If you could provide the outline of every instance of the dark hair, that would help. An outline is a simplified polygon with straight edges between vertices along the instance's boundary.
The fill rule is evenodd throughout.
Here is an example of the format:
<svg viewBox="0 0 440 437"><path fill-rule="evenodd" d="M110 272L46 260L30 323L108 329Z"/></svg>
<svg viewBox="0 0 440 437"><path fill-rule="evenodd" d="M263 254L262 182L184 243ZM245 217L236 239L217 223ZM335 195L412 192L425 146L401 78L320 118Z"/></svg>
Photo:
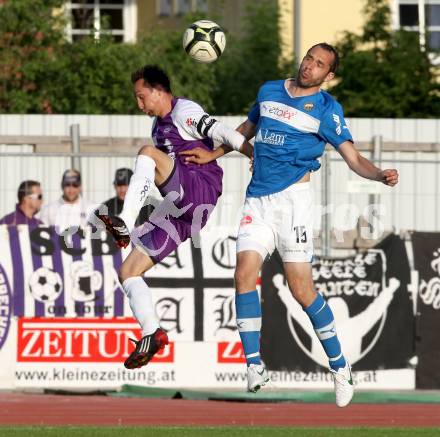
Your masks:
<svg viewBox="0 0 440 437"><path fill-rule="evenodd" d="M40 183L36 181L32 180L24 180L19 186L17 194L19 204L21 204L24 197L30 194L32 194L32 187L36 186L40 186Z"/></svg>
<svg viewBox="0 0 440 437"><path fill-rule="evenodd" d="M162 69L155 65L146 65L132 73L131 78L132 83L135 84L138 80L143 79L145 83L154 88L162 88L165 92L171 93L170 80L168 76Z"/></svg>
<svg viewBox="0 0 440 437"><path fill-rule="evenodd" d="M330 66L330 70L329 72L335 73L337 70L339 66L339 55L335 47L327 43L324 42L313 45L308 51L308 52L314 48L319 47L333 54L333 60Z"/></svg>

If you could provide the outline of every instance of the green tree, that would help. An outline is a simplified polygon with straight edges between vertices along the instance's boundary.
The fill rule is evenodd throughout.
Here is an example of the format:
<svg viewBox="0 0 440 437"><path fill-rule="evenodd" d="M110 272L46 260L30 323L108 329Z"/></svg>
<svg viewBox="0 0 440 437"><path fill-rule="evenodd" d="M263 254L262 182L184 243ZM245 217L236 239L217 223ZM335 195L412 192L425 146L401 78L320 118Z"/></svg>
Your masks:
<svg viewBox="0 0 440 437"><path fill-rule="evenodd" d="M65 26L62 15L55 12L60 10L64 2L60 0L34 0L30 2L26 0L6 0L0 7L0 111L12 113L47 112L51 110L47 100L49 96L45 87L46 73L46 66L54 61L56 48L63 40Z"/></svg>
<svg viewBox="0 0 440 437"><path fill-rule="evenodd" d="M214 110L212 90L215 85L215 69L203 64L194 65L194 61L181 49L181 31L156 31L144 36L137 44L116 44L110 36L102 35L99 40L89 37L72 44L65 39L65 23L62 11L64 0L36 0L31 3L27 0L10 0L0 5L0 95L0 113L65 113L88 114L133 114L138 112L133 96L129 73L147 63L158 64L170 74L175 94L191 97L201 102L209 110Z"/></svg>
<svg viewBox="0 0 440 437"><path fill-rule="evenodd" d="M84 114L138 114L132 91L129 73L148 63L159 64L170 76L174 94L199 101L207 111L217 114L241 114L247 111L254 99L259 86L266 80L277 79L287 75L287 65L280 65L281 42L279 37L277 4L271 0L249 1L248 14L244 22L244 37L234 38L228 34L227 49L217 62L210 64L198 64L188 56L182 48L182 36L184 29L189 23L201 17L196 15L188 16L181 29L175 31L155 30L146 34L135 44L116 44L109 35L102 35L98 41L90 37L72 44L67 41L64 34L65 24L61 12L65 0L7 0L0 8L0 104L0 111L6 113L61 113Z"/></svg>
<svg viewBox="0 0 440 437"><path fill-rule="evenodd" d="M200 102L208 109L214 108L210 90L215 83L214 72L205 65L197 65L196 69L193 62L181 48L181 32L157 31L144 37L136 44L116 44L108 37L101 37L99 41L88 38L74 44L65 44L59 48L57 60L48 67L46 88L51 96L51 105L55 113L112 114L139 114L133 95L131 80L131 73L146 64L157 64L169 74L174 95L188 96Z"/></svg>
<svg viewBox="0 0 440 437"><path fill-rule="evenodd" d="M347 116L358 117L380 117L399 118L436 117L440 116L440 99L438 78L426 52L420 46L417 33L401 30L392 32L390 24L390 9L387 0L367 0L364 10L366 20L362 33L358 35L347 31L336 45L341 57L341 66L337 73L339 82L330 90L344 107Z"/></svg>
<svg viewBox="0 0 440 437"><path fill-rule="evenodd" d="M279 24L279 15L277 3L269 0L264 0L257 2L249 1L247 5L247 13L243 22L244 37L236 39L229 35L225 52L220 59L216 62L218 87L215 93L215 113L220 114L240 114L247 113L255 99L259 87L267 80L275 80L286 77L293 72L293 60L280 61L282 48Z"/></svg>

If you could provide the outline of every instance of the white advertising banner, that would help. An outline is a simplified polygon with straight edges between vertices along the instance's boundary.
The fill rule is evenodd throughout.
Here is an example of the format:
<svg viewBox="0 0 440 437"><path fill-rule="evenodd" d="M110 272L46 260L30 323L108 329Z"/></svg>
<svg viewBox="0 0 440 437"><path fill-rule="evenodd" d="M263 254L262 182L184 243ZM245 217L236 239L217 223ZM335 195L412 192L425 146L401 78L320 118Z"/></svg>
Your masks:
<svg viewBox="0 0 440 437"><path fill-rule="evenodd" d="M15 386L23 388L36 387L56 388L115 389L124 384L133 384L148 387L177 388L189 388L246 389L246 367L240 343L232 341L217 342L211 341L200 342L172 341L164 350L157 354L147 367L135 370L127 370L121 365L131 350L129 338L137 337L139 331L136 322L132 319L97 320L54 319L48 320L30 319L20 319L18 326L17 366L15 373ZM414 383L414 370L356 371L354 376L359 388L379 388L383 389L412 388ZM312 388L332 389L332 382L329 372L276 371L270 373L273 388L285 389Z"/></svg>
<svg viewBox="0 0 440 437"><path fill-rule="evenodd" d="M140 331L117 279L117 271L126 254L118 250L106 233L98 239L90 239L90 230L78 232L66 243L52 228L0 227L0 242L3 248L0 256L0 388L115 389L126 383L152 387L202 389L246 389L246 367L235 323L234 287L233 276L235 264L235 239L226 229L211 229L202 232L201 248L186 241L172 254L147 273L146 280L152 290L157 315L163 328L168 332L170 344L145 367L134 371L125 369L123 363L133 348L130 338L139 339ZM263 307L263 357L269 367L273 388L288 389L308 388L332 390L332 379L317 355L304 353L288 325L297 323L274 288L274 280L280 272L273 268L263 279L261 288ZM364 358L364 366L354 370L359 389L406 389L415 387L415 370L402 367L371 365ZM373 363L381 363L383 355L374 345L364 353L365 358L378 357ZM373 326L372 337L384 337L381 330ZM388 321L387 312L381 312L378 320ZM392 339L377 343L384 349ZM344 332L345 336L356 338L356 333ZM307 345L307 337L302 335L302 341Z"/></svg>

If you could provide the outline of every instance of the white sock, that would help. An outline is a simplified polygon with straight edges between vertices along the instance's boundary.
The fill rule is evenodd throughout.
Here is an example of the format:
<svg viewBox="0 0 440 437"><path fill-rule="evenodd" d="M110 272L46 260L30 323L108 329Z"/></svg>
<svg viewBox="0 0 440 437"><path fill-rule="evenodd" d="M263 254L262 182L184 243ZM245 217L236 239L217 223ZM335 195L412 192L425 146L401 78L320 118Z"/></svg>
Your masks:
<svg viewBox="0 0 440 437"><path fill-rule="evenodd" d="M151 291L141 276L136 277L131 277L125 280L122 284L122 286L129 300L130 307L134 316L142 328L142 337L154 333L159 327L159 323L154 308Z"/></svg>
<svg viewBox="0 0 440 437"><path fill-rule="evenodd" d="M135 166L134 172L130 180L129 186L124 201L123 210L119 216L123 219L130 233L134 228L135 223L141 209L150 191L152 184L154 184L156 163L153 159L145 155L138 155Z"/></svg>

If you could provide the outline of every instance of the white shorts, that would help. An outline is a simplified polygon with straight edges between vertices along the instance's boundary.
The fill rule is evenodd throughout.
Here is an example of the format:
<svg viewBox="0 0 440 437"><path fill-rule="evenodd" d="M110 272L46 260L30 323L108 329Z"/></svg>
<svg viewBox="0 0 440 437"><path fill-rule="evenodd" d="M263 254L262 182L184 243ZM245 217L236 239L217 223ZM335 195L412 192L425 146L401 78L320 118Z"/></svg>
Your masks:
<svg viewBox="0 0 440 437"><path fill-rule="evenodd" d="M311 262L313 257L313 210L312 191L309 182L290 185L287 189L277 193L259 197L246 198L244 206L237 239L237 252L249 250L257 251L264 261L267 255L271 255L276 247L284 262Z"/></svg>

